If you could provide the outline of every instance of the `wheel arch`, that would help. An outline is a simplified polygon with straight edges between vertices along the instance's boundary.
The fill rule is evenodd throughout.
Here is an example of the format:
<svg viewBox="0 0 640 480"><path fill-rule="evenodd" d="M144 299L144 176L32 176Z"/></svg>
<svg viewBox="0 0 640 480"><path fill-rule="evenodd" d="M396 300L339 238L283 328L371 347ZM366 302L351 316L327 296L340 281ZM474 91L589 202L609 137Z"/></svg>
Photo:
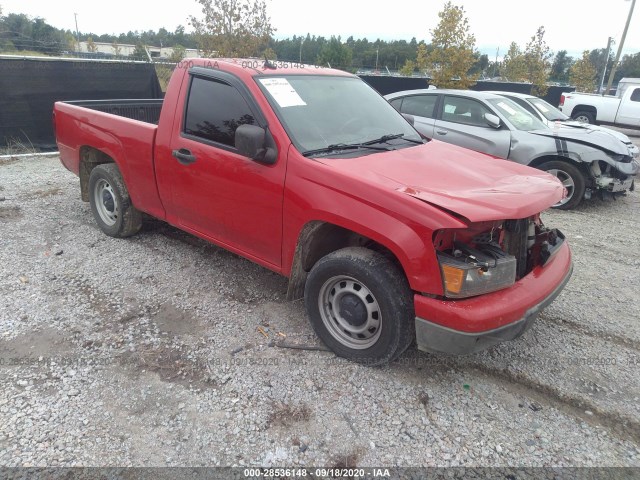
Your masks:
<svg viewBox="0 0 640 480"><path fill-rule="evenodd" d="M578 104L573 109L571 113L571 118L575 118L573 117L578 113L583 112L592 113L594 116L594 122L597 118L597 109L596 107L592 105Z"/></svg>
<svg viewBox="0 0 640 480"><path fill-rule="evenodd" d="M578 161L569 157L564 156L560 155L542 155L542 156L535 158L527 165L534 168L539 168L543 164L550 161L562 161L570 163L581 170L583 173L588 175L588 171L587 164L582 161Z"/></svg>
<svg viewBox="0 0 640 480"><path fill-rule="evenodd" d="M289 284L287 294L287 299L292 300L303 298L305 285L308 274L314 265L322 258L330 253L346 247L358 246L368 248L382 254L396 264L409 283L409 279L405 267L397 254L389 247L363 234L336 224L325 221L314 220L305 224L300 233L295 250L289 278Z"/></svg>
<svg viewBox="0 0 640 480"><path fill-rule="evenodd" d="M91 172L97 165L108 163L116 163L113 157L102 151L94 147L87 145L83 145L79 151L79 175L82 201L89 202L89 180Z"/></svg>

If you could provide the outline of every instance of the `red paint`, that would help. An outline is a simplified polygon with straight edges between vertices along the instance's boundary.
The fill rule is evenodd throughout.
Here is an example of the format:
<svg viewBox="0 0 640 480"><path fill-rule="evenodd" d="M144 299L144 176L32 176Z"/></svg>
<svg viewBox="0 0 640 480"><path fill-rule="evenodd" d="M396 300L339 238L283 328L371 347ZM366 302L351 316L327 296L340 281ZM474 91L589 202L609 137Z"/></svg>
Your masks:
<svg viewBox="0 0 640 480"><path fill-rule="evenodd" d="M61 160L70 171L78 174L81 147L89 146L104 152L117 162L136 208L228 249L286 276L290 274L296 245L304 225L312 221L326 221L364 235L387 247L399 260L414 292L442 295L442 282L433 244L435 230L468 228L469 223L533 216L557 202L564 192L558 180L543 172L439 142L349 159L307 159L297 151L256 83L255 76L292 74L323 75L350 75L340 71L312 67L269 70L244 68L241 62L198 59L191 64L231 72L247 87L268 123L279 153L275 165L263 165L231 152L180 137L188 80L188 69L176 69L169 84L157 126L58 102L55 106L55 124ZM463 331L486 330L515 320L527 307L542 300L560 282L570 266L570 252L566 245L549 265L530 274L509 289L463 301L442 301L416 295L417 315ZM201 160L184 167L172 156L172 149L189 148Z"/></svg>

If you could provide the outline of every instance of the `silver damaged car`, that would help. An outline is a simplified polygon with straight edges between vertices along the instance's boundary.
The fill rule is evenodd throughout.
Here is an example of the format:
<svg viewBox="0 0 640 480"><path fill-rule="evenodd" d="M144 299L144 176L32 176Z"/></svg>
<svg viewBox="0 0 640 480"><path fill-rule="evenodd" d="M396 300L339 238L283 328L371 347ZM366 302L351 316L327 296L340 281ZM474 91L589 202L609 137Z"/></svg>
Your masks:
<svg viewBox="0 0 640 480"><path fill-rule="evenodd" d="M561 209L573 209L585 198L589 198L596 192L606 195L622 194L633 189L635 177L640 169L637 149L632 150L618 138L605 132L587 128L574 128L557 123L549 127L512 100L492 93L460 90L425 90L398 91L385 97L398 111L413 118L415 128L426 137L454 144L544 170L556 176L566 188L567 196L553 207Z"/></svg>

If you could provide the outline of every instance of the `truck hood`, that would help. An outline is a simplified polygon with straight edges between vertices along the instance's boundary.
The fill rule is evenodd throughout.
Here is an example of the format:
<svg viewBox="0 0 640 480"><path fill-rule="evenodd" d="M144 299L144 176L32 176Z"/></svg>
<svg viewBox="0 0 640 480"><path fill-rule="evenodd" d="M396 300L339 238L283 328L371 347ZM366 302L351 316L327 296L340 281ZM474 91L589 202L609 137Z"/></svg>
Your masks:
<svg viewBox="0 0 640 480"><path fill-rule="evenodd" d="M586 127L585 124L578 124L578 127L571 125L564 125L558 126L552 125L549 129L528 131L529 133L582 144L601 150L621 155L629 155L629 147L623 141L603 130L598 130Z"/></svg>
<svg viewBox="0 0 640 480"><path fill-rule="evenodd" d="M465 218L472 222L525 218L536 214L550 207L563 198L565 189L556 178L544 172L509 161L496 158L460 147L433 140L428 144L353 158L323 158L318 160L353 178L361 178L381 188L399 192Z"/></svg>

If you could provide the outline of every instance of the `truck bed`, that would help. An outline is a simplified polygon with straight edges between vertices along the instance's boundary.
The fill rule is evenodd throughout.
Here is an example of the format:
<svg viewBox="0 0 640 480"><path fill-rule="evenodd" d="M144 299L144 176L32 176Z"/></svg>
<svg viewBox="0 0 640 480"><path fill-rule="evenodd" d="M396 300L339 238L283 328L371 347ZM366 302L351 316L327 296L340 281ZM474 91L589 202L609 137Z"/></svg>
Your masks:
<svg viewBox="0 0 640 480"><path fill-rule="evenodd" d="M158 218L164 218L164 211L158 193L155 176L153 155L158 121L163 100L98 100L63 102L55 102L54 113L57 140L61 160L67 169L79 176L81 159L87 156L91 150L97 150L108 156L117 163L128 187L132 201L137 208Z"/></svg>
<svg viewBox="0 0 640 480"><path fill-rule="evenodd" d="M157 125L159 119L163 101L162 99L152 99L148 100L144 99L124 99L120 100L92 100L72 101L62 102L68 104L78 106L140 121Z"/></svg>

